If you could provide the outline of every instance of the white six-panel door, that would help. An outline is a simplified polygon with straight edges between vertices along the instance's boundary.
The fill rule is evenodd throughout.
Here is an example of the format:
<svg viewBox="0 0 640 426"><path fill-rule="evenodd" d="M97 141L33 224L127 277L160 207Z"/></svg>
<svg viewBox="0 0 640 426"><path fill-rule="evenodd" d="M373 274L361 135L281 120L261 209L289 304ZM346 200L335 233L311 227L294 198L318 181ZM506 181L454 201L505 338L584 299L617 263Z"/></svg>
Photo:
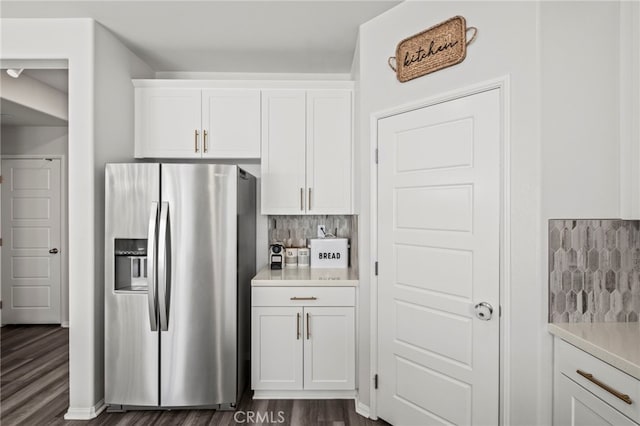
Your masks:
<svg viewBox="0 0 640 426"><path fill-rule="evenodd" d="M61 240L60 167L60 159L7 159L2 161L3 176L2 205L2 228L3 232L2 275L3 324L13 324L61 323L61 263L60 244Z"/></svg>
<svg viewBox="0 0 640 426"><path fill-rule="evenodd" d="M379 259L378 304L378 348L379 371L378 416L394 424L403 425L460 424L497 425L499 417L499 264L501 119L499 90L493 90L378 120L379 169L378 174L378 243ZM476 318L474 306L481 301L493 306L493 316L488 321Z"/></svg>

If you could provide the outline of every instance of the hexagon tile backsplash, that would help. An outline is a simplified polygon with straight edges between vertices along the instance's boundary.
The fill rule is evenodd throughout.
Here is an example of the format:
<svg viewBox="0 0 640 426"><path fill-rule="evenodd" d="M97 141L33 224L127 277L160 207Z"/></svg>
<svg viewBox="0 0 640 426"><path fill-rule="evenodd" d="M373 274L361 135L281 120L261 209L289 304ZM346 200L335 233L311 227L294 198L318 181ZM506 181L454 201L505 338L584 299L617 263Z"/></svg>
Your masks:
<svg viewBox="0 0 640 426"><path fill-rule="evenodd" d="M640 314L640 221L612 220L549 220L549 319L551 323L572 322L638 322Z"/></svg>

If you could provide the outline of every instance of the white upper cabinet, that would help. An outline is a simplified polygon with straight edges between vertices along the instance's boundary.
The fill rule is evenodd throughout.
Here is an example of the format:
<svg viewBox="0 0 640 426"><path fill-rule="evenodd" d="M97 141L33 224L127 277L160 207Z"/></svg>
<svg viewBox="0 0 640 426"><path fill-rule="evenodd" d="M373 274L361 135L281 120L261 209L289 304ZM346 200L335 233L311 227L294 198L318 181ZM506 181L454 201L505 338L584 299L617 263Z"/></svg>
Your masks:
<svg viewBox="0 0 640 426"><path fill-rule="evenodd" d="M262 214L284 215L317 214L353 214L353 86L352 82L256 81L150 80L134 80L135 92L135 158L210 159L245 159L252 158L261 160L261 180Z"/></svg>
<svg viewBox="0 0 640 426"><path fill-rule="evenodd" d="M262 214L352 214L352 90L262 90Z"/></svg>
<svg viewBox="0 0 640 426"><path fill-rule="evenodd" d="M351 92L342 90L319 90L307 92L307 161L306 165L307 201L307 214L346 214L351 213L352 143L352 129Z"/></svg>
<svg viewBox="0 0 640 426"><path fill-rule="evenodd" d="M260 158L260 122L261 118L260 91L248 89L209 89L202 91L202 115L203 147L203 157L210 158Z"/></svg>
<svg viewBox="0 0 640 426"><path fill-rule="evenodd" d="M305 180L305 139L306 133L305 119L305 90L264 90L262 94L262 145L261 168L261 205L263 214L304 214L306 189Z"/></svg>
<svg viewBox="0 0 640 426"><path fill-rule="evenodd" d="M136 89L135 146L135 157L140 158L260 158L260 91L256 89L208 89L143 87Z"/></svg>
<svg viewBox="0 0 640 426"><path fill-rule="evenodd" d="M201 106L201 91L197 89L149 88L140 88L135 90L135 154L137 158L147 157L170 158L200 158Z"/></svg>

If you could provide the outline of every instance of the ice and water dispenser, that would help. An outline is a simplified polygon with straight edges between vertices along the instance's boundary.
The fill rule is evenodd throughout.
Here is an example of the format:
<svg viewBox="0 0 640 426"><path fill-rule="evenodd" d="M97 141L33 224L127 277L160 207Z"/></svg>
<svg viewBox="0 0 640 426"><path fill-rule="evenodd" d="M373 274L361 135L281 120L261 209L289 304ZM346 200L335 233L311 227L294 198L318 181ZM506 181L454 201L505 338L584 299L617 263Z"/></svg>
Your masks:
<svg viewBox="0 0 640 426"><path fill-rule="evenodd" d="M147 239L115 239L115 249L114 253L115 259L115 291L136 291L147 292L147 272L148 268L147 261Z"/></svg>

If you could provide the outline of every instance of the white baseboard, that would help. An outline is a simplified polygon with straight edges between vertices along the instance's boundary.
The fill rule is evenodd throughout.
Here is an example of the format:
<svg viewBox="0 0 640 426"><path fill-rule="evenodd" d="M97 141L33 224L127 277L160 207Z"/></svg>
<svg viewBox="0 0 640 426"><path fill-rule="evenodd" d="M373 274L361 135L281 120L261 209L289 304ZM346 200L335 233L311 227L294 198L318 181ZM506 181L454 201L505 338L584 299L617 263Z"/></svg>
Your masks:
<svg viewBox="0 0 640 426"><path fill-rule="evenodd" d="M72 408L70 406L68 410L64 417L65 420L89 420L97 417L100 413L106 409L106 405L103 398L98 403L91 407L87 408Z"/></svg>
<svg viewBox="0 0 640 426"><path fill-rule="evenodd" d="M370 408L369 406L362 403L356 398L355 401L355 409L356 413L366 418L370 418Z"/></svg>
<svg viewBox="0 0 640 426"><path fill-rule="evenodd" d="M69 322L70 321L62 321L61 326L63 328L68 328L70 327Z"/></svg>

